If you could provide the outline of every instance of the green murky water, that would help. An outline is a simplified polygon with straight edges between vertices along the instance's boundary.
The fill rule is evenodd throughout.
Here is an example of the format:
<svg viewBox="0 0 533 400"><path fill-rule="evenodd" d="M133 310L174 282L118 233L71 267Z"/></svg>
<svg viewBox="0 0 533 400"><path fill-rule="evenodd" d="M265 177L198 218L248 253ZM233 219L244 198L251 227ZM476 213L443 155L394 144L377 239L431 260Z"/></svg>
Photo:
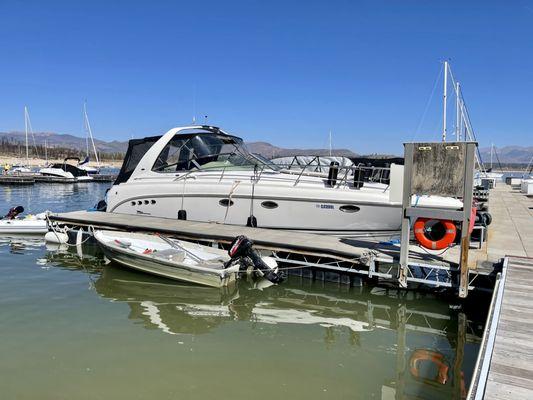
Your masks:
<svg viewBox="0 0 533 400"><path fill-rule="evenodd" d="M463 398L468 386L478 349L484 315L430 295L374 288L352 288L292 278L281 285L258 291L251 282L243 281L235 288L222 290L182 284L106 265L94 248L62 250L48 249L40 239L18 238L0 238L0 392L3 399L186 399L230 398L235 399L405 399L409 398L436 399ZM33 211L78 209L90 206L102 197L107 186L99 184L77 185L40 185L24 188L0 188L0 197L6 210L10 205L21 204Z"/></svg>

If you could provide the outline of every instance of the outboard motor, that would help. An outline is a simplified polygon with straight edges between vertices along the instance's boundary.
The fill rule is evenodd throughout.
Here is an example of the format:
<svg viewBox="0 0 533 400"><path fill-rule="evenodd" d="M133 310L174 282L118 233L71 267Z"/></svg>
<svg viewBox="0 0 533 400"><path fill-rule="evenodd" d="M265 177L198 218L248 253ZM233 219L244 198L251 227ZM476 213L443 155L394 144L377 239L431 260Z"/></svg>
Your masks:
<svg viewBox="0 0 533 400"><path fill-rule="evenodd" d="M255 249L253 249L253 241L242 235L235 238L231 244L228 253L232 261L239 259L245 259L244 264L250 264L264 276L268 280L273 283L279 283L283 281L283 276L267 265ZM249 263L245 261L249 259Z"/></svg>
<svg viewBox="0 0 533 400"><path fill-rule="evenodd" d="M24 212L24 208L23 207L19 205L20 206L12 207L8 212L2 219L6 219L10 220L14 219L20 214Z"/></svg>

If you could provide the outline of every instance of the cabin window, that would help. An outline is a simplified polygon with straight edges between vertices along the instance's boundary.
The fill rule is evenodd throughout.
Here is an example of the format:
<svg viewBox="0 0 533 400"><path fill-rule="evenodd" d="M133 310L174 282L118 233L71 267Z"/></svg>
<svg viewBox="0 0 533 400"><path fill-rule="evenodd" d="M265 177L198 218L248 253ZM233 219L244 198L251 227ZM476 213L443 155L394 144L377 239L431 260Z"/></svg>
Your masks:
<svg viewBox="0 0 533 400"><path fill-rule="evenodd" d="M178 134L172 139L167 144L158 157L152 169L154 172L169 173L173 173L181 171L202 170L223 170L229 168L254 168L259 163L257 159L248 153L240 139L235 137L216 134L210 134L200 133L198 134Z"/></svg>

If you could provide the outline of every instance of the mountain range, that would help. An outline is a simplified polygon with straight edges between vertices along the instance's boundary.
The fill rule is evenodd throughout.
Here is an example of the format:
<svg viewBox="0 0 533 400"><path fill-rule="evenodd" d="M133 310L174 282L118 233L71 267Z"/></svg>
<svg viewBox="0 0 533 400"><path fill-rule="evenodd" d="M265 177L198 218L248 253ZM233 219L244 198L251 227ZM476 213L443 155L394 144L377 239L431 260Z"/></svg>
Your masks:
<svg viewBox="0 0 533 400"><path fill-rule="evenodd" d="M278 147L266 142L250 142L246 144L251 151L260 154L268 158L298 155L319 155L323 156L329 154L329 149L289 149ZM35 139L35 144L40 145L45 145L45 139L48 147L61 147L82 150L86 149L86 139L68 134L60 134L48 132L35 132L33 135ZM108 153L125 153L128 146L128 141L106 141L95 139L95 144L99 152ZM10 142L23 144L25 141L25 132L0 132L0 140L6 140ZM332 155L353 157L358 155L349 149L332 149ZM33 138L29 137L30 145L33 145Z"/></svg>
<svg viewBox="0 0 533 400"><path fill-rule="evenodd" d="M329 154L329 149L316 149L284 148L276 146L266 142L250 142L246 144L251 151L260 154L268 158L299 155L319 155L323 156ZM86 149L86 139L76 136L68 134L61 134L49 132L36 132L34 135L36 144L40 145L44 145L46 139L48 147L62 147L80 150ZM526 164L533 158L533 146L520 146L512 145L499 148L495 150L496 155L493 156L493 162L494 166L498 166L498 161L502 163L521 163ZM127 148L127 141L107 141L95 139L95 143L99 152L108 153L124 153ZM10 142L23 144L25 141L25 132L0 132L0 140L6 140ZM332 155L341 156L354 157L358 154L348 149L332 149ZM480 153L484 163L490 163L490 147L485 148L480 148ZM30 138L30 145L34 140Z"/></svg>

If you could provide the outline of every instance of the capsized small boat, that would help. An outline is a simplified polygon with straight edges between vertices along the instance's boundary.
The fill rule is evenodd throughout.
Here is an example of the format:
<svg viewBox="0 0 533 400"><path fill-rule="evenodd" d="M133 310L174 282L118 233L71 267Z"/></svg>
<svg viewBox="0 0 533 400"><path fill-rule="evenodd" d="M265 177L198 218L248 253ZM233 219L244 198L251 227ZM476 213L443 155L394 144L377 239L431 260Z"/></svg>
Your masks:
<svg viewBox="0 0 533 400"><path fill-rule="evenodd" d="M107 258L126 267L167 278L215 287L227 286L236 280L241 267L240 263L230 263L231 259L227 252L220 249L179 240L170 239L163 236L147 234L101 230L94 231L94 236Z"/></svg>

